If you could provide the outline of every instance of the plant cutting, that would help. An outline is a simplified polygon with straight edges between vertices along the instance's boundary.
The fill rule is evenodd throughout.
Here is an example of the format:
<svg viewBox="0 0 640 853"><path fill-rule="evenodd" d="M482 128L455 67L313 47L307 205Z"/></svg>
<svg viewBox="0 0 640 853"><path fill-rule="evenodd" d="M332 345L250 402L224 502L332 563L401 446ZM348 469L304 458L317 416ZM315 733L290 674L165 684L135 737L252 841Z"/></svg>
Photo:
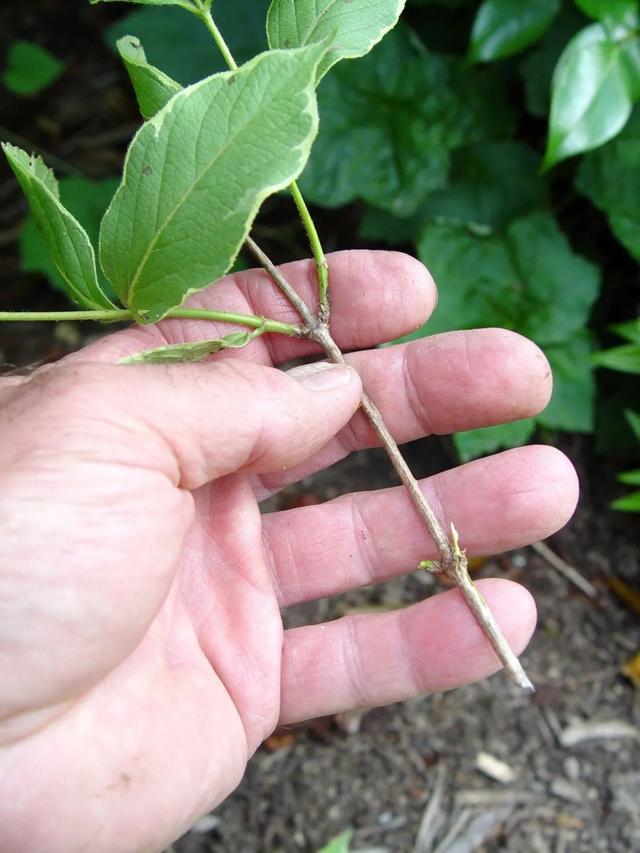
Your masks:
<svg viewBox="0 0 640 853"><path fill-rule="evenodd" d="M129 363L153 363L200 360L226 348L244 347L261 334L279 334L314 342L334 364L345 360L331 333L331 283L320 237L296 180L305 167L318 127L316 86L337 62L363 56L397 23L404 0L338 2L334 0L273 0L267 18L268 50L238 67L212 14L212 0L139 0L143 5L178 6L196 17L211 35L230 69L184 88L147 61L142 44L132 35L120 40L118 47L132 82L145 121L129 147L121 182L102 221L97 265L95 249L81 224L60 204L56 179L41 159L6 143L2 147L25 193L55 265L77 310L62 312L3 312L0 320L92 320L106 323L127 320L144 326L168 317L196 319L228 324L233 330L222 337L161 347L127 357ZM416 481L373 400L365 392L360 403L438 550L438 561L422 561L421 569L443 573L455 582L509 674L523 688L533 687L469 576L466 557L457 528L444 529ZM317 308L307 305L249 233L264 199L286 189L292 196L311 246L317 277ZM245 245L297 312L301 322L291 325L268 317L182 307L188 296L209 286L228 272ZM108 293L115 292L119 305Z"/></svg>

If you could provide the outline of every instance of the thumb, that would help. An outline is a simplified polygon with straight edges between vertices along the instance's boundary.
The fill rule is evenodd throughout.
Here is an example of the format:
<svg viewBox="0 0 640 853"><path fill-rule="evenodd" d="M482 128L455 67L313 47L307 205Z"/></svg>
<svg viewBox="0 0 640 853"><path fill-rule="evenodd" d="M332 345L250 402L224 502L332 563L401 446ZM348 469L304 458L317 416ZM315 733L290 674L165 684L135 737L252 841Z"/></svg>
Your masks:
<svg viewBox="0 0 640 853"><path fill-rule="evenodd" d="M278 471L297 464L320 449L346 424L359 406L361 382L354 368L320 362L284 371L229 358L218 363L162 365L112 365L77 361L51 369L38 384L38 412L49 426L82 417L86 439L90 421L100 433L113 433L104 436L103 446L113 446L115 437L120 461L161 471L182 487L192 489L239 469L261 474Z"/></svg>

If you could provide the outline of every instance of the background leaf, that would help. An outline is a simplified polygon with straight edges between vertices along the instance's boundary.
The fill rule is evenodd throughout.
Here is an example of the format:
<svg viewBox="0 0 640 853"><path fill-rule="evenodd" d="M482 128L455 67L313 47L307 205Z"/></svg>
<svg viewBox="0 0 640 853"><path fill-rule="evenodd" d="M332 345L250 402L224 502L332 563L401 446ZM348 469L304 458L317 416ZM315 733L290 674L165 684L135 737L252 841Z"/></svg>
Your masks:
<svg viewBox="0 0 640 853"><path fill-rule="evenodd" d="M573 252L561 231L548 213L538 212L514 221L504 231L483 235L472 232L464 224L432 223L426 225L418 247L420 259L429 267L439 286L439 304L427 324L407 339L458 328L501 327L515 330L533 339L545 352L551 364L554 376L554 393L549 407L535 421L552 429L590 430L593 424L593 382L589 360L591 341L583 330L600 285L599 273L595 266ZM475 447L486 453L518 436L515 429L471 434L460 440L460 450L469 456Z"/></svg>
<svg viewBox="0 0 640 853"><path fill-rule="evenodd" d="M302 170L318 126L313 88L315 71L325 48L320 44L292 51L278 51L261 55L237 71L216 75L177 94L134 138L127 157L123 182L105 216L101 233L101 262L124 303L135 312L145 311L145 322L153 322L184 300L187 295L206 286L226 273L242 245L261 202L270 194L287 186Z"/></svg>
<svg viewBox="0 0 640 853"><path fill-rule="evenodd" d="M633 26L637 22L638 12L638 5L637 0L576 0L576 4L587 16L611 25Z"/></svg>
<svg viewBox="0 0 640 853"><path fill-rule="evenodd" d="M94 250L86 233L80 224L63 206L55 193L51 189L54 179L51 172L43 179L44 164L39 159L12 145L3 144L2 148L26 196L35 220L42 234L53 261L65 284L65 289L70 298L80 306L91 309L113 308L113 305L100 288L97 277Z"/></svg>
<svg viewBox="0 0 640 853"><path fill-rule="evenodd" d="M576 185L594 204L606 213L611 229L617 238L636 260L640 261L640 159L640 110L636 109L621 134L598 150L588 154L580 164Z"/></svg>
<svg viewBox="0 0 640 853"><path fill-rule="evenodd" d="M15 94L23 96L33 96L41 92L57 79L64 70L65 65L45 49L34 43L23 41L15 41L9 47L7 55L7 67L2 76L2 80L7 89Z"/></svg>
<svg viewBox="0 0 640 853"><path fill-rule="evenodd" d="M594 354L592 362L598 366L606 367L611 369L629 373L640 374L640 344L632 343L608 349Z"/></svg>
<svg viewBox="0 0 640 853"><path fill-rule="evenodd" d="M498 142L494 143L479 143L459 149L453 153L449 178L447 186L430 194L425 202L412 217L402 218L380 208L368 206L361 219L359 233L362 238L393 244L414 242L418 239L426 221L449 222L455 224L466 224L471 230L484 235L504 227L515 218L548 205L547 187L538 174L539 159L535 152L527 146L517 142Z"/></svg>
<svg viewBox="0 0 640 853"><path fill-rule="evenodd" d="M405 4L405 0L352 0L348 3L337 0L273 0L269 9L267 21L267 32L270 48L298 47L332 37L331 46L318 69L318 81L336 63L342 59L362 57L395 25Z"/></svg>
<svg viewBox="0 0 640 853"><path fill-rule="evenodd" d="M536 424L535 419L529 418L511 423L476 429L455 434L453 438L454 445L462 462L493 453L502 448L520 446L529 441L535 429Z"/></svg>
<svg viewBox="0 0 640 853"><path fill-rule="evenodd" d="M145 52L139 39L133 36L125 36L117 42L118 51L124 63L134 88L142 116L146 119L153 117L182 87L168 76L147 62Z"/></svg>
<svg viewBox="0 0 640 853"><path fill-rule="evenodd" d="M488 61L506 57L519 52L539 39L552 22L561 5L561 0L537 0L523 4L520 0L484 0L477 12L472 29L469 56L472 61Z"/></svg>
<svg viewBox="0 0 640 853"><path fill-rule="evenodd" d="M74 176L61 179L59 186L59 196L62 204L83 227L92 246L97 246L101 220L115 192L119 182L117 178L107 178L97 181ZM45 276L56 289L66 292L66 283L56 267L47 248L45 241L37 227L33 214L29 214L23 224L20 236L20 256L21 268L27 272L37 272ZM116 298L115 290L98 268L97 273L101 289L110 300ZM44 171L52 177L52 173L44 166ZM58 185L53 178L57 195Z"/></svg>
<svg viewBox="0 0 640 853"><path fill-rule="evenodd" d="M530 51L519 67L520 74L524 83L526 108L534 116L546 118L549 110L553 72L563 51L571 37L584 27L584 18L573 4L564 4L560 12L535 48Z"/></svg>
<svg viewBox="0 0 640 853"><path fill-rule="evenodd" d="M446 185L452 150L477 140L507 132L510 127L510 111L501 99L493 76L477 71L471 75L449 59L429 52L402 28L396 28L367 56L356 63L341 63L324 79L318 90L321 130L308 166L301 180L301 188L309 200L332 208L360 198L400 216L412 215L431 192Z"/></svg>
<svg viewBox="0 0 640 853"><path fill-rule="evenodd" d="M619 42L610 37L601 24L594 24L583 30L571 40L562 55L554 74L548 145L544 165L548 167L569 156L595 148L612 138L623 128L631 113L635 86L629 71L629 55L634 46L627 40Z"/></svg>
<svg viewBox="0 0 640 853"><path fill-rule="evenodd" d="M133 11L108 28L106 32L106 41L115 48L117 40L130 33L139 38L144 45L149 62L183 85L191 84L218 71L227 71L226 66L210 35L195 16L187 14L176 8L145 8ZM263 26L270 0L242 0L242 3L222 2L216 4L215 13L216 21L238 63L244 63L268 47Z"/></svg>

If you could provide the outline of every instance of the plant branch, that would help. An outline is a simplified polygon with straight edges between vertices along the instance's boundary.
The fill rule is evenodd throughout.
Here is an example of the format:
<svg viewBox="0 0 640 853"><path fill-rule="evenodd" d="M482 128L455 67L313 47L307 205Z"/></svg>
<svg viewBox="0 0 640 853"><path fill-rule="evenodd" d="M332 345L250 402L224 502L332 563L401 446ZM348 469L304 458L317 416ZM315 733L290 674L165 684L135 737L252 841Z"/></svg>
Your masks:
<svg viewBox="0 0 640 853"><path fill-rule="evenodd" d="M248 237L246 241L247 247L269 275L278 288L285 296L298 313L303 321L305 326L309 332L314 332L318 329L320 322L277 267L251 237Z"/></svg>
<svg viewBox="0 0 640 853"><path fill-rule="evenodd" d="M534 689L518 659L508 644L483 597L469 577L466 554L459 546L456 528L451 524L451 539L449 539L402 455L396 442L387 427L378 408L367 394L363 392L361 405L400 479L407 490L417 512L425 524L438 549L440 560L430 568L445 573L455 582L508 674L520 687L530 690ZM328 267L315 225L297 185L294 181L290 188L311 245L316 264L319 293L319 316L315 315L279 270L251 237L247 237L246 245L301 317L309 339L318 344L334 364L346 363L343 354L331 336L328 325L329 313L328 290ZM208 9L203 8L203 0L198 0L201 18L211 33L231 70L238 68Z"/></svg>
<svg viewBox="0 0 640 853"><path fill-rule="evenodd" d="M466 554L459 546L457 533L452 525L451 541L447 536L384 421L380 410L367 394L363 392L361 405L401 481L407 490L417 512L425 524L438 549L440 559L430 567L434 571L442 571L456 583L478 623L487 637L509 676L521 687L528 690L534 689L521 664L507 642L487 604L469 576ZM259 247L251 239L249 247L274 282L300 314L308 331L308 337L319 345L331 361L338 364L345 363L344 355L333 339L326 324L319 321L295 291L292 286Z"/></svg>
<svg viewBox="0 0 640 853"><path fill-rule="evenodd" d="M166 314L164 319L188 319L227 323L261 330L266 333L280 334L292 337L307 337L309 333L302 327L255 315L247 315L230 312L202 309L174 308ZM0 322L75 321L122 322L135 320L134 314L127 309L115 309L111 310L84 310L25 312L0 312Z"/></svg>

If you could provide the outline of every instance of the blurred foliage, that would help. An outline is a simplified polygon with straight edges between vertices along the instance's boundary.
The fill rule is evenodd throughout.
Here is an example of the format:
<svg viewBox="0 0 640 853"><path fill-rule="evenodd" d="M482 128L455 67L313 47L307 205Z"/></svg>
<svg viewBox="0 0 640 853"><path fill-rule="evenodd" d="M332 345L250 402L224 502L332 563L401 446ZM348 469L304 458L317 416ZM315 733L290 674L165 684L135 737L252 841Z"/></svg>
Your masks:
<svg viewBox="0 0 640 853"><path fill-rule="evenodd" d="M636 320L614 326L614 331L628 342L623 345L611 348L594 354L592 360L596 365L627 373L640 375L640 315ZM640 489L613 501L612 507L619 510L636 512L640 512ZM640 413L628 409L623 412L640 448ZM633 486L640 486L640 468L621 473L618 477L619 482Z"/></svg>
<svg viewBox="0 0 640 853"><path fill-rule="evenodd" d="M2 82L7 89L14 94L27 97L37 95L55 81L64 70L64 64L48 51L34 43L20 40L10 43L6 57L6 68L2 75Z"/></svg>
<svg viewBox="0 0 640 853"><path fill-rule="evenodd" d="M594 384L592 350L613 345L609 324L631 320L639 313L640 211L640 107L633 109L640 96L640 29L638 0L439 0L408 0L402 23L363 60L343 63L326 76L319 88L321 130L301 184L310 202L329 209L349 204L359 218L359 238L367 244L383 244L414 252L433 271L441 293L434 317L411 338L451 329L500 325L532 337L545 352L554 370L555 390L550 406L541 416L509 425L462 433L454 440L463 459L526 442L538 430L544 437L557 430L589 432L598 424L600 447L630 446L635 422L625 418L639 387L603 370ZM224 66L210 38L194 18L175 8L136 8L123 14L104 36L111 48L125 34L140 38L150 62L186 85ZM269 0L219 1L215 7L217 21L239 62L266 48L264 25ZM63 181L62 196L90 230L102 211L111 189L108 184L73 198L78 179ZM21 244L25 268L45 269L31 224L27 223ZM627 366L632 340L595 357L599 365ZM101 211L74 210L82 195L91 196Z"/></svg>

